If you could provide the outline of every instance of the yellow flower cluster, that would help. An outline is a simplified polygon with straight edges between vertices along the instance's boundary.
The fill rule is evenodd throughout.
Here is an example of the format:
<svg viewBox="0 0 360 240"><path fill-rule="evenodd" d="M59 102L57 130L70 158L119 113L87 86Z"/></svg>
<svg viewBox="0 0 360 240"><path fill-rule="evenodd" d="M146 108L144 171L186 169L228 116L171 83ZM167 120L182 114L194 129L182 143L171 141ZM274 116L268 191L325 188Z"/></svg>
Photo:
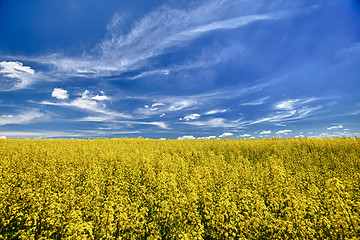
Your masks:
<svg viewBox="0 0 360 240"><path fill-rule="evenodd" d="M360 139L275 139L257 140L182 140L110 139L76 140L24 140L0 139L0 239L355 239L360 236Z"/></svg>

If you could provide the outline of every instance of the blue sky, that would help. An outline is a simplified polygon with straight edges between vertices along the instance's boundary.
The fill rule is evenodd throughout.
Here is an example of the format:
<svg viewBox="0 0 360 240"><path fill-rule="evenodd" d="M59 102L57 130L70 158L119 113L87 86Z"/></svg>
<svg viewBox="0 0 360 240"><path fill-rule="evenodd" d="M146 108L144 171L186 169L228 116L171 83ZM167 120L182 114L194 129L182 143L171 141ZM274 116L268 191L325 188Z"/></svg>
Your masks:
<svg viewBox="0 0 360 240"><path fill-rule="evenodd" d="M360 1L348 0L319 1L249 0L158 1L76 0L49 1L1 0L0 5L0 136L10 138L80 138L103 137L194 138L249 138L306 136L311 137L360 137Z"/></svg>

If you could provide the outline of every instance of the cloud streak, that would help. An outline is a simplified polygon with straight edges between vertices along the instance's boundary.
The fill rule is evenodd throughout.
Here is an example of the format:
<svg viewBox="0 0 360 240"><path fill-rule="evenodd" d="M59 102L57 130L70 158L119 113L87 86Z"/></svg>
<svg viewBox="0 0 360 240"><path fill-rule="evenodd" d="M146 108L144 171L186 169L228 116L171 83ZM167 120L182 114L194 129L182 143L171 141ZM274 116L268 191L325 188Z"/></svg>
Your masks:
<svg viewBox="0 0 360 240"><path fill-rule="evenodd" d="M259 99L244 103L241 104L241 106L255 106L260 105L265 103L270 97L265 97L260 99Z"/></svg>
<svg viewBox="0 0 360 240"><path fill-rule="evenodd" d="M292 132L292 130L286 130L288 129L284 130L281 130L276 132L276 134L287 134Z"/></svg>
<svg viewBox="0 0 360 240"><path fill-rule="evenodd" d="M306 99L292 99L279 102L275 104L273 108L274 108L275 112L268 115L268 116L253 121L249 121L246 123L250 125L268 122L273 123L278 123L298 120L306 118L314 114L318 110L322 109L322 105L312 106L308 105L308 103L315 101L320 99L312 98Z"/></svg>
<svg viewBox="0 0 360 240"><path fill-rule="evenodd" d="M14 114L2 115L0 117L0 126L12 124L27 124L42 121L48 118L49 116L42 112L38 109L29 109L31 110L26 110L17 114L13 115Z"/></svg>

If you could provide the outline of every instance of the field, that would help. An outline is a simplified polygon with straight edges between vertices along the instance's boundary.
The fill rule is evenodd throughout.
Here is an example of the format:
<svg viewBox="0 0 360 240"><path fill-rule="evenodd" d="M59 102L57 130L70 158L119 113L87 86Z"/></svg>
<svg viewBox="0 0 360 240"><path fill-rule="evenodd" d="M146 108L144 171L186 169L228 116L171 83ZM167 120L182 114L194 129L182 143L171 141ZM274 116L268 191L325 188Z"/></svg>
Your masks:
<svg viewBox="0 0 360 240"><path fill-rule="evenodd" d="M305 139L226 140L183 140L109 139L77 140L0 140L0 239L359 239L360 233L360 139Z"/></svg>

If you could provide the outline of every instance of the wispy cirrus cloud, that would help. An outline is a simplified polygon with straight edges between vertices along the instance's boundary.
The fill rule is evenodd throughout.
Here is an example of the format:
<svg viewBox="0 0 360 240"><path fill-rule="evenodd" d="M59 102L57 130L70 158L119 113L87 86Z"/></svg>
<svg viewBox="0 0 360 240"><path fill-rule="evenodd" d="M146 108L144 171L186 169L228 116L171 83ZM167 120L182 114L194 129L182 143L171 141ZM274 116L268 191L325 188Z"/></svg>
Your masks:
<svg viewBox="0 0 360 240"><path fill-rule="evenodd" d="M0 135L1 135L5 138L85 138L94 137L109 136L110 133L112 136L119 135L129 135L142 133L139 131L117 131L111 130L113 131L91 130L84 130L62 131L39 131L35 130L33 131L0 131Z"/></svg>
<svg viewBox="0 0 360 240"><path fill-rule="evenodd" d="M309 98L307 99L291 99L283 101L276 103L274 107L275 109L286 110L293 110L307 103L309 103L320 99L318 98Z"/></svg>
<svg viewBox="0 0 360 240"><path fill-rule="evenodd" d="M314 106L307 104L320 99L316 98L309 98L307 99L291 99L283 101L278 102L274 104L273 108L275 112L268 115L268 116L252 121L248 121L247 124L251 125L256 124L268 122L273 123L278 123L291 121L303 119L312 115L319 110L322 109L322 105Z"/></svg>
<svg viewBox="0 0 360 240"><path fill-rule="evenodd" d="M210 110L204 113L204 115L213 115L221 113L224 113L230 111L227 109L213 109L215 110Z"/></svg>
<svg viewBox="0 0 360 240"><path fill-rule="evenodd" d="M100 122L107 123L125 125L123 126L131 127L135 125L147 125L159 127L159 128L168 130L170 129L169 124L164 121L149 121L129 120L118 120L114 117L104 116L89 116L87 117L81 118L73 120L73 121L80 122Z"/></svg>
<svg viewBox="0 0 360 240"><path fill-rule="evenodd" d="M128 122L126 123L132 124L147 125L151 125L156 126L163 129L170 129L168 124L166 122L158 121L145 122L135 121L130 121L132 122Z"/></svg>
<svg viewBox="0 0 360 240"><path fill-rule="evenodd" d="M27 109L15 114L5 114L0 116L0 127L1 125L18 124L26 124L43 121L49 118L49 115L46 114L38 109Z"/></svg>
<svg viewBox="0 0 360 240"><path fill-rule="evenodd" d="M233 120L229 120L224 118L212 118L200 121L199 120L182 122L183 124L194 125L192 126L211 128L243 128L246 126L245 125L242 121L242 119Z"/></svg>
<svg viewBox="0 0 360 240"><path fill-rule="evenodd" d="M217 21L204 25L199 26L187 31L182 33L182 34L191 36L192 35L198 34L206 32L218 30L222 30L238 28L245 25L258 21L269 20L275 19L280 17L280 15L271 13L269 14L264 14L252 15L237 17L221 21Z"/></svg>
<svg viewBox="0 0 360 240"><path fill-rule="evenodd" d="M150 106L151 104L145 106L134 110L134 114L139 117L144 116L148 116L157 115L161 112L162 113L174 112L188 110L201 110L205 107L216 104L232 99L238 98L244 95L262 91L266 87L272 84L272 80L266 82L243 85L236 85L229 88L224 88L208 92L198 94L183 96L160 96L156 98L151 97L137 96L130 97L136 99L142 99L151 102L160 102L164 104L155 108ZM220 113L224 113L231 110L227 109L223 109L218 109L209 110L203 114L205 115L214 115Z"/></svg>
<svg viewBox="0 0 360 240"><path fill-rule="evenodd" d="M251 101L240 104L242 106L255 106L260 105L265 103L270 97L265 97L263 98L262 98Z"/></svg>
<svg viewBox="0 0 360 240"><path fill-rule="evenodd" d="M311 138L328 138L345 137L352 137L352 138L356 137L360 137L360 132L337 132L333 133L322 133L315 135L308 136Z"/></svg>
<svg viewBox="0 0 360 240"><path fill-rule="evenodd" d="M189 109L197 105L197 101L194 99L187 97L167 97L163 98L160 98L160 103L155 103L150 106L146 105L142 108L138 108L134 110L134 114L139 118L146 118L150 116L157 115L161 114L159 115L165 116L166 113L180 111L185 109Z"/></svg>
<svg viewBox="0 0 360 240"><path fill-rule="evenodd" d="M63 75L89 77L109 76L131 71L138 70L149 65L149 60L162 54L173 51L178 48L188 44L193 40L198 38L207 33L215 31L235 29L243 27L256 22L272 21L287 18L302 10L273 10L259 14L245 14L244 12L236 14L228 14L229 10L233 6L241 7L241 3L237 3L234 1L205 1L205 3L199 4L190 4L191 7L180 9L175 8L165 5L149 13L140 20L132 24L132 28L128 31L124 31L124 24L129 24L124 21L124 16L119 13L115 14L107 27L107 33L103 40L89 52L77 57L68 57L59 53L43 57L29 58L27 59L34 61L55 66L57 68L56 72ZM134 79L153 74L162 74L166 75L173 71L178 71L181 69L201 67L208 63L204 59L190 64L187 62L181 63L168 69L163 67L149 70L129 78ZM217 58L215 62L220 61Z"/></svg>

